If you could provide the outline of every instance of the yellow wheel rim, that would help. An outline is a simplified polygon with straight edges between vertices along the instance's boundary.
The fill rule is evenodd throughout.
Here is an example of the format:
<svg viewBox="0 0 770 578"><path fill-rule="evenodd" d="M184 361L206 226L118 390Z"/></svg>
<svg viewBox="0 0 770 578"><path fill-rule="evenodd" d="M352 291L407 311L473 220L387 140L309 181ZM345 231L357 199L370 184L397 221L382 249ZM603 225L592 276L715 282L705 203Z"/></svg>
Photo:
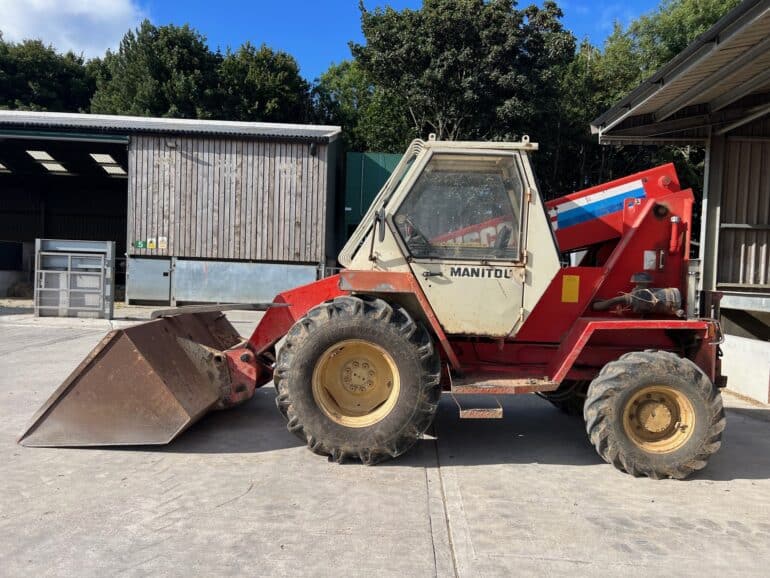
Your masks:
<svg viewBox="0 0 770 578"><path fill-rule="evenodd" d="M397 401L400 389L400 378L395 362L389 353L379 346L364 340L353 339L342 341L327 349L320 357L314 369L312 379L312 390L314 399L325 415L340 425L357 428L370 426L380 421L391 412Z"/></svg>
<svg viewBox="0 0 770 578"><path fill-rule="evenodd" d="M634 393L625 406L623 416L623 424L626 434L638 447L646 452L660 454L670 453L682 447L691 438L695 424L695 414L692 403L686 396L673 387L662 385L649 385Z"/></svg>

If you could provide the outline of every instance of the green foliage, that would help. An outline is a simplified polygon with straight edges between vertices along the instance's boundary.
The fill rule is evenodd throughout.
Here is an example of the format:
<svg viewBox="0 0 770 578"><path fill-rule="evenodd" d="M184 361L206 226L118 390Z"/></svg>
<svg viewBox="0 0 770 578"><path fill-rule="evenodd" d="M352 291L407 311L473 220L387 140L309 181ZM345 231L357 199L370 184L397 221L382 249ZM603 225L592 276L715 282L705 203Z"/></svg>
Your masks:
<svg viewBox="0 0 770 578"><path fill-rule="evenodd" d="M625 29L617 24L601 50L585 40L575 51L575 38L561 26L561 9L552 1L519 10L511 0L425 0L420 10L367 9L361 4L364 45L351 44L354 61L332 69L320 79L315 100L323 118L337 118L350 135L350 145L361 150L375 150L384 141L392 146L380 150L396 150L412 137L434 132L447 139L510 139L528 133L542 144L535 160L543 189L548 196L555 196L662 162L676 161L685 180L697 187L703 153L691 148L623 147L600 147L589 129L589 123L669 60L737 4L740 0L664 0L656 10L635 20ZM388 114L366 121L374 94L389 99ZM383 129L392 133L388 139L378 138Z"/></svg>
<svg viewBox="0 0 770 578"><path fill-rule="evenodd" d="M221 61L221 55L212 53L207 47L204 37L186 25L181 27L170 25L157 27L145 20L136 31L127 32L116 52L108 51L98 70L96 81L97 88L92 100L91 112L98 113L169 117L210 118L217 91L217 69Z"/></svg>
<svg viewBox="0 0 770 578"><path fill-rule="evenodd" d="M356 61L375 87L398 97L415 134L424 136L430 131L445 139L472 138L508 138L535 126L547 113L541 103L551 101L558 67L569 62L574 52L574 37L563 29L559 20L561 13L555 3L546 0L542 9L532 6L524 10L515 10L513 0L425 0L421 9L396 11L391 8L369 11L361 4L363 33L366 39L366 45L352 44L351 48Z"/></svg>
<svg viewBox="0 0 770 578"><path fill-rule="evenodd" d="M209 49L203 36L188 26L155 26L145 20L136 31L130 31L125 35L117 52L108 52L103 60L88 63L98 83L92 102L92 112L149 116L196 118L213 118L248 121L301 122L307 118L309 86L300 75L297 63L291 55L263 46L257 48L247 42L235 51L229 51L224 56Z"/></svg>
<svg viewBox="0 0 770 578"><path fill-rule="evenodd" d="M633 53L637 58L636 63L644 79L650 75L680 52L698 36L712 27L715 22L740 3L740 0L663 0L658 8L650 14L641 16L630 24L626 34L633 43Z"/></svg>
<svg viewBox="0 0 770 578"><path fill-rule="evenodd" d="M263 44L259 49L247 42L234 52L228 51L219 68L219 107L213 115L221 118L248 121L302 122L307 116L309 104L309 84L300 76L298 66L294 58L286 53L273 50Z"/></svg>
<svg viewBox="0 0 770 578"><path fill-rule="evenodd" d="M19 43L5 42L0 32L0 108L13 109L46 110L77 112L87 110L94 85L93 79L84 67L83 58L71 52L60 54L50 47L37 40L25 40Z"/></svg>
<svg viewBox="0 0 770 578"><path fill-rule="evenodd" d="M590 122L612 106L681 51L737 4L740 0L663 0L656 10L635 20L624 30L618 23L600 51L586 42L582 43L571 63L562 69L558 101L561 121L554 141L544 142L545 147L555 146L552 168L545 176L547 194L552 196L608 180L665 162L675 162L683 183L699 192L702 184L704 154L702 149L695 147L616 146L610 147L600 146L588 129Z"/></svg>
<svg viewBox="0 0 770 578"><path fill-rule="evenodd" d="M37 40L9 43L0 36L0 108L11 108L256 121L303 122L307 120L342 125L345 144L352 150L402 151L411 139L433 132L446 139L510 140L528 132L542 146L535 159L544 194L556 196L662 162L675 161L686 184L697 187L702 174L703 151L688 147L600 147L588 128L590 123L738 4L740 0L662 0L658 8L624 28L617 24L601 49L584 40L576 49L574 36L562 26L560 8L551 0L521 9L513 0L425 0L418 10L368 9L360 5L365 44L351 44L353 59L330 67L311 87L300 75L296 60L286 53L248 43L224 55L210 50L203 35L188 26L156 26L147 21L125 35L118 50L87 62L73 53L61 54Z"/></svg>
<svg viewBox="0 0 770 578"><path fill-rule="evenodd" d="M309 86L299 73L298 65L292 56L265 46L257 48L247 42L235 51L229 51L223 56L208 49L203 36L188 26L155 26L145 20L136 31L130 31L125 35L117 52L108 52L103 60L89 62L88 66L97 81L91 111L100 113L193 118L215 118L246 121L301 122L307 118L309 103Z"/></svg>
<svg viewBox="0 0 770 578"><path fill-rule="evenodd" d="M343 129L343 137L346 147L350 150L372 150L390 152L402 152L415 135L404 112L404 104L397 94L385 90L374 85L355 61L345 61L339 64L333 64L317 81L313 89L313 100L314 118L316 122L341 125Z"/></svg>

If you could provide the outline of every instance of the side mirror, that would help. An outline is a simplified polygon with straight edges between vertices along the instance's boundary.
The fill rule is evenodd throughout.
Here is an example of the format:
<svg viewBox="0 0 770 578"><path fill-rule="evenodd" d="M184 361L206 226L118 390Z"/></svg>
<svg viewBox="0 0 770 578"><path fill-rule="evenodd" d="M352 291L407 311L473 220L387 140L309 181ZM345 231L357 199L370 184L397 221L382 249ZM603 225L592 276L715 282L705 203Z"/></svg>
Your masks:
<svg viewBox="0 0 770 578"><path fill-rule="evenodd" d="M376 261L376 258L374 254L375 242L376 237L381 244L385 238L385 212L384 208L380 208L376 213L373 224L372 239L369 256L369 261Z"/></svg>
<svg viewBox="0 0 770 578"><path fill-rule="evenodd" d="M377 214L378 232L378 240L381 244L385 238L385 233L386 217L384 208L380 208Z"/></svg>

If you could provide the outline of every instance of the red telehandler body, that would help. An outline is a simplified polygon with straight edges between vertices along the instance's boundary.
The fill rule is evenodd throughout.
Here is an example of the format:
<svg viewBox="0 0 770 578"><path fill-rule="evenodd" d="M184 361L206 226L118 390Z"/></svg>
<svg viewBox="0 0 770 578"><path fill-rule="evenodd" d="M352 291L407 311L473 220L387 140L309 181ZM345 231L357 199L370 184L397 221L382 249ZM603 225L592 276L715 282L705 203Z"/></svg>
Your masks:
<svg viewBox="0 0 770 578"><path fill-rule="evenodd" d="M697 317L688 274L693 194L681 189L673 165L661 166L543 203L529 159L538 146L526 139L513 143L414 141L338 258L345 268L338 274L277 295L248 341L241 339L220 310L188 313L184 307L147 323L109 333L36 414L20 443L31 446L71 446L168 443L209 410L227 408L250 398L257 387L275 381L277 405L291 431L314 451L335 460L358 459L367 464L400 455L431 425L441 395L539 393L564 410L584 415L587 433L602 459L633 475L682 478L703 467L719 446L725 420L720 393L719 326L714 319ZM462 418L501 417L501 408L461 408Z"/></svg>

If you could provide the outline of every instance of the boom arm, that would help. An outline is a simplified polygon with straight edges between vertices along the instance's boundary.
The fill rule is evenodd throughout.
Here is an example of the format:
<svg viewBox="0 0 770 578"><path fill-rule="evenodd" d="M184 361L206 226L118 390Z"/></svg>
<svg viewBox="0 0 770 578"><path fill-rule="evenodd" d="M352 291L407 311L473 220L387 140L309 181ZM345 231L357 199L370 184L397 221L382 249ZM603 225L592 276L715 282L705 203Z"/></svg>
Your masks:
<svg viewBox="0 0 770 578"><path fill-rule="evenodd" d="M674 165L670 163L560 197L546 203L550 219L560 251L567 252L621 237L624 231L623 207L629 203L639 203L643 199L662 198L680 190L680 186Z"/></svg>

